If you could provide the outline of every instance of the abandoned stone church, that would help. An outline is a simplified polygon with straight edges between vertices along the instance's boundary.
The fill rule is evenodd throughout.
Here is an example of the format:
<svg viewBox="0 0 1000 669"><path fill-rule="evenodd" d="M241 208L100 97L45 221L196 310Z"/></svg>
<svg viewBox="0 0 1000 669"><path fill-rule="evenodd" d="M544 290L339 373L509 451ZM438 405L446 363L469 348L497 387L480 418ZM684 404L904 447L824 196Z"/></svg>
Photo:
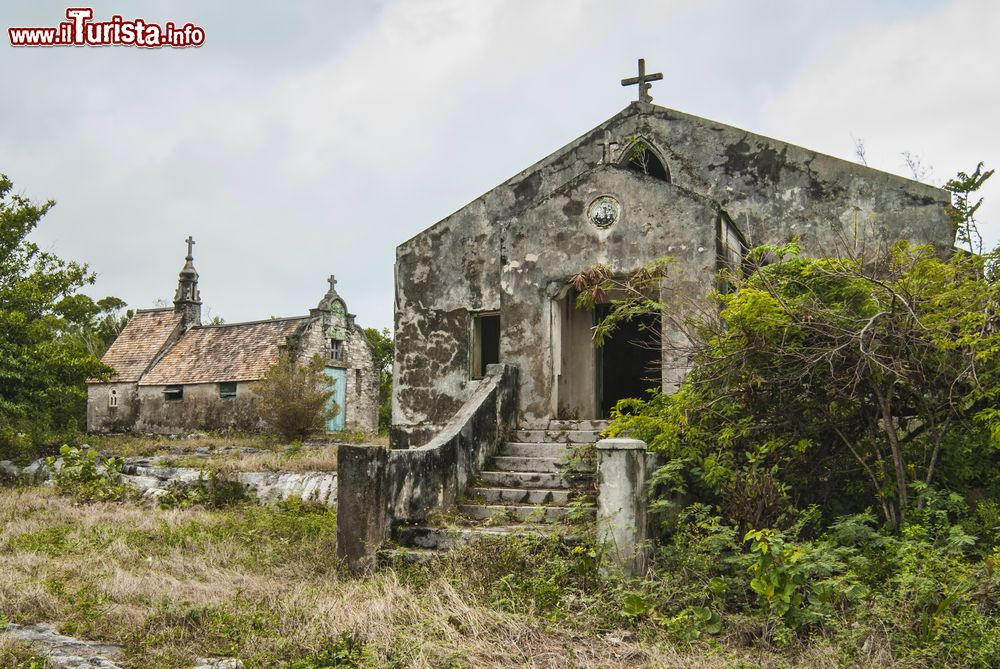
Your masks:
<svg viewBox="0 0 1000 669"><path fill-rule="evenodd" d="M173 307L137 310L102 359L116 372L109 382L88 382L87 429L91 432L181 433L195 431L229 429L252 431L263 427L255 408L254 385L285 350L294 362L305 361L318 354L326 360L326 373L332 381L337 412L325 427L329 433L347 429L369 433L377 431L379 379L372 346L335 288L336 280L331 275L327 292L308 315L231 324L202 324L201 297L192 252L193 241L189 237L187 255L178 280Z"/></svg>
<svg viewBox="0 0 1000 669"><path fill-rule="evenodd" d="M636 347L635 332L623 331L602 347L595 347L590 332L602 310L577 310L570 277L600 262L624 275L664 255L675 261L661 288L661 300L673 310L674 322L714 288L718 269L739 262L750 245L781 243L798 236L805 255L834 255L860 245L904 240L933 245L946 254L955 238L945 210L950 194L930 186L716 122L652 104L648 84L659 75L646 75L640 62L640 76L622 83L639 84L639 99L609 119L397 247L396 267L393 446L402 447L425 444L468 400L490 363L507 363L518 367L517 420L522 427L545 426L554 419L602 419L622 397L641 397L648 387L674 388L686 370L670 344L683 335L663 321L656 346Z"/></svg>

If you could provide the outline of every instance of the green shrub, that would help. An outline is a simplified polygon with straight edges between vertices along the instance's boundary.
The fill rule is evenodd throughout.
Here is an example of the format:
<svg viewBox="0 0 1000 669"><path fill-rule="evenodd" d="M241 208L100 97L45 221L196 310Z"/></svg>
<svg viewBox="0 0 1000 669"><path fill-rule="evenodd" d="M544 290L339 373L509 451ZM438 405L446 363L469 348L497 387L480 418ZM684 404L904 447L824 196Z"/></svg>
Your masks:
<svg viewBox="0 0 1000 669"><path fill-rule="evenodd" d="M49 456L46 461L56 487L59 492L82 501L122 501L134 493L134 488L121 480L123 459L114 457L102 459L95 450L84 450L66 445L60 448L61 467L57 467L57 457Z"/></svg>
<svg viewBox="0 0 1000 669"><path fill-rule="evenodd" d="M199 476L199 480L191 482L173 481L169 484L164 494L158 498L157 503L160 508L184 508L192 506L202 506L207 508L218 509L245 503L250 500L246 487L238 481L231 480L227 475L216 470L210 470L207 474L203 471Z"/></svg>

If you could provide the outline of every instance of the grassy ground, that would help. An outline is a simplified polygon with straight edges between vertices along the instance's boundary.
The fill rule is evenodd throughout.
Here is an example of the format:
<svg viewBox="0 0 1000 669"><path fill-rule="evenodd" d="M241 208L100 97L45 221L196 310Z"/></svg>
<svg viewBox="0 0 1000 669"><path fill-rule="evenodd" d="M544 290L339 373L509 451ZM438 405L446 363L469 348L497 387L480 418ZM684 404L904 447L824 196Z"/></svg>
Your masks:
<svg viewBox="0 0 1000 669"><path fill-rule="evenodd" d="M51 669L51 665L40 652L29 647L29 645L9 637L0 636L0 667L7 669Z"/></svg>
<svg viewBox="0 0 1000 669"><path fill-rule="evenodd" d="M196 508L161 510L125 503L78 504L43 487L0 489L0 614L12 622L53 622L66 634L123 644L126 667L149 669L186 667L197 657L217 655L242 657L247 667L309 669L340 667L659 667L722 668L835 666L832 654L817 642L790 659L720 640L677 648L654 630L606 618L598 605L550 592L556 580L543 553L529 559L520 549L497 545L456 552L432 568L387 569L365 579L348 579L335 556L335 514L299 504L272 509L246 506L213 512ZM5 640L0 653L4 666L33 667L23 648Z"/></svg>

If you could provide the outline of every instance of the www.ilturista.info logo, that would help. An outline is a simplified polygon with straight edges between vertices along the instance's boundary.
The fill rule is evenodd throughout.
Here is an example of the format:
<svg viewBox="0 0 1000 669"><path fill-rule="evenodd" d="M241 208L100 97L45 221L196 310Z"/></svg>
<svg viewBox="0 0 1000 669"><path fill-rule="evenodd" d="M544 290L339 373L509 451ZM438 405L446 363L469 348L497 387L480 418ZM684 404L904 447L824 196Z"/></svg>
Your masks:
<svg viewBox="0 0 1000 669"><path fill-rule="evenodd" d="M121 15L113 15L109 21L93 22L93 8L67 8L65 15L68 20L55 27L9 27L8 32L11 45L17 47L80 46L135 46L149 48L172 47L177 48L201 46L205 40L205 30L189 22L180 27L171 21L162 25L137 18L125 21Z"/></svg>

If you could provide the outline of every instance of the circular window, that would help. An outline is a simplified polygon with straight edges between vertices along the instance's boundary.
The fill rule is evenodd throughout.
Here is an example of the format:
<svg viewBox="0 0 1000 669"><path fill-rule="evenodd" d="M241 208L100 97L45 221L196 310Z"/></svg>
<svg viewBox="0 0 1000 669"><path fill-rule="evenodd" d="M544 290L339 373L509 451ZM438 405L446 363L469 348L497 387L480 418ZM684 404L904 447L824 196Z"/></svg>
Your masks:
<svg viewBox="0 0 1000 669"><path fill-rule="evenodd" d="M591 203L588 209L588 218L592 224L601 229L606 229L612 226L619 220L621 213L621 205L614 197L605 195L597 198Z"/></svg>

